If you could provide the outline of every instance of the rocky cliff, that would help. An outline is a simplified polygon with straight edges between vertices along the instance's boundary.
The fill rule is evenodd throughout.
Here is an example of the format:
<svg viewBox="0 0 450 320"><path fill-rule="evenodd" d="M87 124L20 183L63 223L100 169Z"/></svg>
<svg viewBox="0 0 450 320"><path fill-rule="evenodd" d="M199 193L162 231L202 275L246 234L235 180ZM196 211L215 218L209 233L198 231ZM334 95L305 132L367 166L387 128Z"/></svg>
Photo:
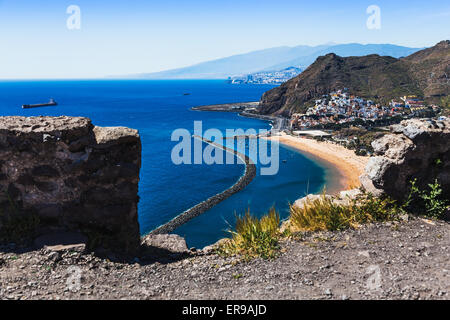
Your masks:
<svg viewBox="0 0 450 320"><path fill-rule="evenodd" d="M260 112L264 114L271 114L288 116L294 112L304 112L307 105L316 99L337 89L348 88L350 92L362 97L379 99L386 101L400 96L413 94L424 97L431 101L438 102L444 97L450 95L450 40L440 42L436 46L418 52L405 58L398 59L386 56L372 55L361 57L348 57L344 58L332 53L318 58L315 63L298 76L280 86L267 92L262 96Z"/></svg>
<svg viewBox="0 0 450 320"><path fill-rule="evenodd" d="M74 231L84 234L87 238L91 247L101 247L127 253L135 252L140 245L139 227L137 218L138 188L139 174L141 162L141 142L137 131L123 127L103 128L94 126L88 118L56 117L0 117L0 240L11 241L53 232Z"/></svg>
<svg viewBox="0 0 450 320"><path fill-rule="evenodd" d="M376 156L370 159L364 174L360 179L363 186L366 190L376 195L384 193L395 199L402 200L408 195L411 180L417 178L420 189L425 189L427 184L432 183L437 179L443 188L444 194L450 195L450 120L442 121L424 120L414 119L405 121L391 127L392 133L374 141L372 145Z"/></svg>

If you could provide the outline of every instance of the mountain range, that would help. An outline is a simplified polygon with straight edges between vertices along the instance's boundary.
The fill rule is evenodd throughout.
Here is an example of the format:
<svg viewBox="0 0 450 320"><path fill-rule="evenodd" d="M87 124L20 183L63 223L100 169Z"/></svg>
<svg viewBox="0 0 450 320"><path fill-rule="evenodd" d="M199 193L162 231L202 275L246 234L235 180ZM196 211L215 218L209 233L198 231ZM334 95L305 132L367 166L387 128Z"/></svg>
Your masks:
<svg viewBox="0 0 450 320"><path fill-rule="evenodd" d="M304 69L314 62L318 57L330 53L334 53L343 57L350 56L361 56L371 54L387 55L397 58L407 56L422 49L420 48L412 48L388 44L362 44L353 43L349 44L332 44L316 46L303 46L289 47L285 46L256 51L201 63L188 67L175 69L154 73L146 73L124 76L119 77L121 78L154 79L225 79L231 77L265 71L275 71L284 69L290 67L298 67Z"/></svg>
<svg viewBox="0 0 450 320"><path fill-rule="evenodd" d="M261 114L280 115L288 116L295 112L303 112L314 103L314 100L337 89L347 88L353 94L366 98L374 99L384 102L406 95L415 95L425 99L429 102L435 102L446 101L450 93L450 41L446 40L439 43L433 47L418 51L406 57L399 58L374 54L363 56L341 57L335 53L331 53L318 57L316 61L298 76L265 93L261 99L260 108Z"/></svg>

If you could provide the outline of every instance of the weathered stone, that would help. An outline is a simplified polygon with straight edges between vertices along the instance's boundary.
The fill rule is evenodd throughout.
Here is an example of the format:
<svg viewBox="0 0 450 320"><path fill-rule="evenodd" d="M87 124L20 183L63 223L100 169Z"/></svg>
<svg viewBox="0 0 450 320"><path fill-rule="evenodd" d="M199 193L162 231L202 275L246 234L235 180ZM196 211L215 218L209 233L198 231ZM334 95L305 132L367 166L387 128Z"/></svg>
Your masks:
<svg viewBox="0 0 450 320"><path fill-rule="evenodd" d="M95 188L89 189L85 191L85 192L82 196L83 202L90 204L102 203L104 205L116 202L117 199L111 197L111 191L108 189L101 187L97 187Z"/></svg>
<svg viewBox="0 0 450 320"><path fill-rule="evenodd" d="M342 191L341 191L339 195L340 198L343 199L355 199L363 194L361 190L358 188L355 189Z"/></svg>
<svg viewBox="0 0 450 320"><path fill-rule="evenodd" d="M26 173L18 177L18 179L16 181L17 183L22 185L27 186L35 184L35 181L32 175Z"/></svg>
<svg viewBox="0 0 450 320"><path fill-rule="evenodd" d="M402 159L401 157L411 148L414 146L413 142L404 136L400 135L387 135L375 141L372 144L372 146L376 155L383 155L388 158L393 159Z"/></svg>
<svg viewBox="0 0 450 320"><path fill-rule="evenodd" d="M43 205L38 209L37 213L40 218L47 219L55 219L61 216L62 212L62 208L61 205L57 204L46 204L48 205Z"/></svg>
<svg viewBox="0 0 450 320"><path fill-rule="evenodd" d="M430 136L432 132L437 130L440 131L442 130L440 126L437 126L435 122L431 120L429 121L427 120L425 121L417 119L413 119L411 120L402 122L403 129L402 131L403 135L409 138L409 139L413 140L420 136Z"/></svg>
<svg viewBox="0 0 450 320"><path fill-rule="evenodd" d="M99 146L104 145L120 143L133 142L139 137L137 130L127 128L123 127L106 127L108 128L100 127L95 127L94 130L95 138Z"/></svg>
<svg viewBox="0 0 450 320"><path fill-rule="evenodd" d="M28 141L20 139L21 137L25 136L29 139L42 143L49 135L55 138L67 141L74 141L81 137L88 135L92 132L93 126L90 119L78 117L69 117L65 116L57 117L22 117L16 116L14 117L0 117L0 135L6 133L8 134L7 139L23 142Z"/></svg>
<svg viewBox="0 0 450 320"><path fill-rule="evenodd" d="M21 195L21 190L17 188L14 184L10 183L7 189L7 193L8 197L12 200L14 200L18 199Z"/></svg>
<svg viewBox="0 0 450 320"><path fill-rule="evenodd" d="M85 148L92 144L94 138L93 135L91 136L87 136L83 137L78 140L71 142L68 148L70 150L69 151L74 153L84 151Z"/></svg>
<svg viewBox="0 0 450 320"><path fill-rule="evenodd" d="M403 200L408 194L411 180L417 179L419 188L425 189L429 183L433 183L437 179L443 188L445 194L450 194L450 176L449 172L450 164L450 120L440 121L412 119L401 122L401 124L393 126L391 130L394 134L387 135L373 142L372 145L377 156L369 160L364 173L360 179L362 186L369 192L375 195L386 194L397 200Z"/></svg>
<svg viewBox="0 0 450 320"><path fill-rule="evenodd" d="M44 248L47 250L55 252L66 251L71 250L75 251L82 252L86 249L87 241L88 241L87 237L80 233L72 232L57 232L44 235L39 237L34 240L34 245L36 249Z"/></svg>
<svg viewBox="0 0 450 320"><path fill-rule="evenodd" d="M309 195L294 202L294 206L301 208L302 208L308 203L314 202L314 201L322 199L323 195L317 195L309 194ZM332 196L330 195L326 195L324 196L328 199L332 199Z"/></svg>
<svg viewBox="0 0 450 320"><path fill-rule="evenodd" d="M7 194L8 205L11 200L18 211L25 212L34 212L40 219L39 230L66 230L84 233L89 237L90 245L125 253L132 253L138 250L140 243L139 227L137 219L138 186L141 161L141 142L137 131L126 128L106 128L94 127L88 118L57 117L0 117L0 194ZM113 170L102 170L110 167Z"/></svg>
<svg viewBox="0 0 450 320"><path fill-rule="evenodd" d="M365 173L372 182L377 189L383 188L384 182L382 178L386 173L387 170L394 164L393 160L387 158L381 157L373 157L369 159L369 160L366 166Z"/></svg>
<svg viewBox="0 0 450 320"><path fill-rule="evenodd" d="M298 200L293 205L301 209L307 204L324 198L328 200L331 200L334 204L339 205L350 205L353 200L357 199L364 193L360 189L356 188L358 189L347 190L340 192L339 195L324 195L320 194L318 195L310 194L305 197ZM282 230L286 230L289 226L289 221L282 224Z"/></svg>
<svg viewBox="0 0 450 320"><path fill-rule="evenodd" d="M54 168L52 166L46 165L42 165L34 168L33 167L32 174L33 176L44 177L55 177L59 176L59 172Z"/></svg>
<svg viewBox="0 0 450 320"><path fill-rule="evenodd" d="M189 251L187 247L185 239L177 235L171 234L158 234L154 235L148 235L143 238L142 243L144 246L162 249L175 253L186 253Z"/></svg>
<svg viewBox="0 0 450 320"><path fill-rule="evenodd" d="M367 174L364 174L359 177L359 179L361 184L366 192L376 197L379 197L383 195L383 190L375 187L372 180L369 178Z"/></svg>
<svg viewBox="0 0 450 320"><path fill-rule="evenodd" d="M52 182L46 181L37 181L36 180L35 185L40 191L45 192L51 192L56 190L57 188L58 190L58 185Z"/></svg>
<svg viewBox="0 0 450 320"><path fill-rule="evenodd" d="M224 245L231 240L227 238L224 238L217 241L217 242L211 245L204 247L202 250L203 253L208 254L213 253L223 245ZM283 232L284 230L280 231Z"/></svg>

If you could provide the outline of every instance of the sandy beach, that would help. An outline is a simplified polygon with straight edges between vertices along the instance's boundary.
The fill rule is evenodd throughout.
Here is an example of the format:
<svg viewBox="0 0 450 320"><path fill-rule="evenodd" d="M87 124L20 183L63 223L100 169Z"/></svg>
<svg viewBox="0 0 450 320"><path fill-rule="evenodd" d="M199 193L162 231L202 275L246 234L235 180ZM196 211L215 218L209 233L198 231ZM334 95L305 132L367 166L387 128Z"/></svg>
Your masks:
<svg viewBox="0 0 450 320"><path fill-rule="evenodd" d="M347 149L342 146L328 142L319 142L315 140L298 137L282 134L281 136L267 138L270 140L279 139L279 142L283 144L294 148L321 162L325 165L335 168L333 176L331 178L336 180L327 185L327 192L334 193L344 190L352 189L360 186L359 177L364 171L364 169L370 157L357 156L352 150Z"/></svg>

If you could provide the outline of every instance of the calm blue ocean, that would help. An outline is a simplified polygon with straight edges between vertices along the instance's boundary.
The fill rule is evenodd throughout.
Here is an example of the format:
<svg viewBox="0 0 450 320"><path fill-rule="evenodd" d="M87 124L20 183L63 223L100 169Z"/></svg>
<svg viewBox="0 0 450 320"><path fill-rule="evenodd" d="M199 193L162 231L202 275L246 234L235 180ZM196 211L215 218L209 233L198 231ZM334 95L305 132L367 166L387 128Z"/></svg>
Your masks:
<svg viewBox="0 0 450 320"><path fill-rule="evenodd" d="M244 172L244 165L174 165L171 161L171 149L177 144L170 139L172 131L178 128L193 130L193 121L203 120L203 129L216 128L221 130L243 128L270 129L269 123L261 120L244 118L232 113L201 112L189 111L192 106L259 100L263 93L273 87L268 85L231 85L221 81L181 81L88 80L84 81L0 81L0 115L36 116L41 115L55 116L64 115L90 117L96 126L125 126L138 129L142 138L143 154L140 188L139 221L143 235L189 208L234 184ZM235 214L243 214L248 208L256 215L262 215L274 205L285 219L288 214L288 204L309 192L318 192L325 183L326 169L291 148L280 147L280 159L287 162L280 162L280 172L274 176L257 176L247 188L176 230L176 233L186 237L189 246L201 248L227 235L226 230L234 224ZM56 107L22 110L20 105L45 102L52 97L60 104Z"/></svg>

